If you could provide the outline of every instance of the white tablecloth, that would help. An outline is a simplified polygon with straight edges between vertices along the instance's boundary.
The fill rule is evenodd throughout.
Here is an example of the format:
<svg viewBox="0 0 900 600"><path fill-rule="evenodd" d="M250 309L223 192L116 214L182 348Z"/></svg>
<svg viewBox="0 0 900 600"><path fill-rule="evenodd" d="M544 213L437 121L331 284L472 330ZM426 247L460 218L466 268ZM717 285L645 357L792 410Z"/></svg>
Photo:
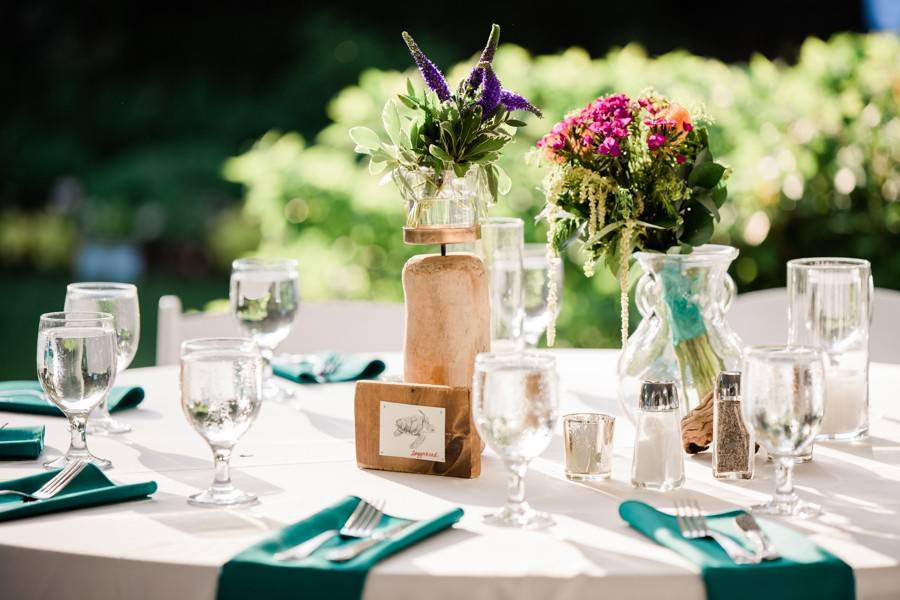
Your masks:
<svg viewBox="0 0 900 600"><path fill-rule="evenodd" d="M510 531L482 525L480 515L504 501L505 473L498 459L486 453L481 478L470 480L360 470L355 465L352 384L299 387L295 405L265 404L257 422L236 448L233 464L236 484L260 495L261 504L249 509L206 509L187 506L184 497L208 485L212 476L210 451L180 413L176 367L127 370L120 381L144 386L148 395L141 407L118 415L134 425L134 433L113 437L90 437L92 451L115 462L109 475L118 482L158 481L159 489L153 499L56 514L0 524L0 598L105 599L214 599L219 567L244 548L350 493L385 498L389 512L410 517L425 516L458 505L467 513L457 526L377 565L367 579L366 599L477 599L704 598L702 579L686 560L633 532L617 515L621 500L638 497L660 507L671 507L676 497L689 493L711 512L764 500L773 490L773 467L758 460L756 479L746 483L717 482L711 475L709 453L687 459L687 489L666 494L637 491L628 484L633 430L625 418L617 419L613 478L603 483L575 484L562 475L563 447L559 430L549 448L533 463L527 478L528 498L536 508L552 512L558 525L543 532ZM871 369L873 412L871 438L858 444L817 444L814 461L795 470L799 494L822 505L828 513L818 520L791 522L854 567L859 599L900 598L900 367L875 364ZM561 413L589 410L622 414L615 398L615 351L558 351L563 391ZM5 413L2 420L13 425L47 424L45 457L66 449L67 436L63 419ZM0 462L0 479L35 473L38 462ZM399 356L388 355L393 372L399 371Z"/></svg>

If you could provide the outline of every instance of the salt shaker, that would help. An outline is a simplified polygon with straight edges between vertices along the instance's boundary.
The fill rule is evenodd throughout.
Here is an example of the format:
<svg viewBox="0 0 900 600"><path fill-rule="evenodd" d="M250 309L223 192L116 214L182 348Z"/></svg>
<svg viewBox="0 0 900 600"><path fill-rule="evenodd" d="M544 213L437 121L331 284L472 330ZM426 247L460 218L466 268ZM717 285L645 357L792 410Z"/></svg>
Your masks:
<svg viewBox="0 0 900 600"><path fill-rule="evenodd" d="M681 487L684 482L684 464L681 440L680 415L677 389L674 382L658 382L646 381L642 383L635 439L632 469L632 486L664 491Z"/></svg>
<svg viewBox="0 0 900 600"><path fill-rule="evenodd" d="M747 428L742 418L740 385L741 377L740 372L721 372L718 377L715 391L713 411L713 431L712 452L713 476L719 479L751 479L754 471L754 452L755 444L752 433Z"/></svg>

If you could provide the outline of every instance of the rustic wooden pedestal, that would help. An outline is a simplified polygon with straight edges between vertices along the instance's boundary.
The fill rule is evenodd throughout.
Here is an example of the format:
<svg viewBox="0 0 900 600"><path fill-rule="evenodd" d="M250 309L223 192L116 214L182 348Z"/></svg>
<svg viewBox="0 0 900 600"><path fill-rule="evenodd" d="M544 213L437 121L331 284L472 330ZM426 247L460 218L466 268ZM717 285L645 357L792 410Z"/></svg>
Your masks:
<svg viewBox="0 0 900 600"><path fill-rule="evenodd" d="M406 309L406 333L404 349L404 383L364 382L357 383L355 405L357 463L359 467L460 477L477 477L480 473L481 440L472 421L470 394L476 354L490 350L490 312L487 276L483 262L473 254L441 254L416 255L405 264L402 275ZM379 435L383 435L379 407L382 402L445 408L445 461L440 463L379 454Z"/></svg>

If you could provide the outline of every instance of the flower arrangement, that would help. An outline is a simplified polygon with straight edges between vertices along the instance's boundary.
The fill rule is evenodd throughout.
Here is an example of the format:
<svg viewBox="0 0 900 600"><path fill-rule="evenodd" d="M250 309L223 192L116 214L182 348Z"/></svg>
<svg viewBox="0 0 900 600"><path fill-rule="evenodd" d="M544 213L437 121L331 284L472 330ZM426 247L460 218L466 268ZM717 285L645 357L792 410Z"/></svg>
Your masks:
<svg viewBox="0 0 900 600"><path fill-rule="evenodd" d="M493 23L488 40L475 66L453 92L441 72L423 52L406 31L402 35L428 89L419 93L408 79L406 93L388 100L382 112L383 126L388 139L384 142L373 130L363 127L350 128L349 135L356 144L356 152L369 156L369 171L376 175L386 170L410 203L424 190L424 196L438 196L453 177L463 178L475 170L486 187L486 193L492 202L510 189L509 178L496 163L502 150L512 139L516 128L523 127L525 122L512 118L513 111L527 111L541 117L541 111L521 95L503 88L492 64L499 40L500 27ZM412 212L407 225L416 227L417 214Z"/></svg>
<svg viewBox="0 0 900 600"><path fill-rule="evenodd" d="M575 238L579 238L587 255L583 270L590 277L598 261L603 261L619 281L623 346L628 335L628 270L633 250L685 253L709 240L727 194L724 184L726 168L712 159L706 128L697 124L685 108L653 93L636 99L617 94L598 98L580 110L568 115L537 142L537 155L552 166L543 183L547 203L540 215L548 221L548 252L554 256ZM695 372L715 373L715 357L701 320L675 349L680 359L691 364ZM702 319L696 307L680 306L681 318ZM556 299L556 282L550 281L551 303ZM553 324L548 329L548 343L553 343Z"/></svg>

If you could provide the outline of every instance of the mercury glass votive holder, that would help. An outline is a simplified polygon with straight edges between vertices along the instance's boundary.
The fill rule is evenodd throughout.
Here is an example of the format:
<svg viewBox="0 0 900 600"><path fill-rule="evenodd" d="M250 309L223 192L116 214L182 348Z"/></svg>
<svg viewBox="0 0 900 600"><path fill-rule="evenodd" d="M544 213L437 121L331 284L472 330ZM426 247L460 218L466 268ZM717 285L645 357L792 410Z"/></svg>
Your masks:
<svg viewBox="0 0 900 600"><path fill-rule="evenodd" d="M615 417L600 413L577 413L563 416L566 469L566 478L575 481L590 481L610 478L611 474Z"/></svg>

